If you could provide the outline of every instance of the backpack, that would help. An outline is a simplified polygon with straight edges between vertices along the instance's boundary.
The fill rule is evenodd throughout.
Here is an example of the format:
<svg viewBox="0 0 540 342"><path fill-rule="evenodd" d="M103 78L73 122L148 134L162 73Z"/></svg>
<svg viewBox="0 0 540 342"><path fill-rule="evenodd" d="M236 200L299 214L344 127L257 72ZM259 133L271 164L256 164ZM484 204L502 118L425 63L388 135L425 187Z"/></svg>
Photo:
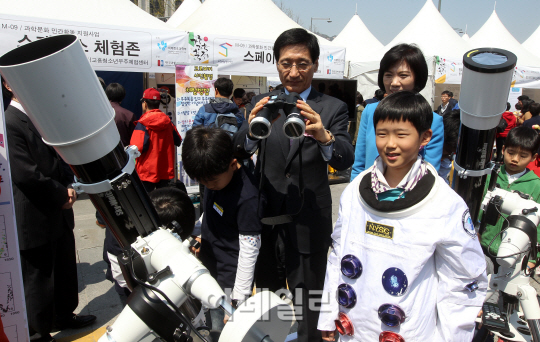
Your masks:
<svg viewBox="0 0 540 342"><path fill-rule="evenodd" d="M212 127L219 128L224 130L232 137L238 130L237 123L238 125L237 119L235 115L231 113L226 113L228 114L218 114L216 117L215 121L212 126Z"/></svg>

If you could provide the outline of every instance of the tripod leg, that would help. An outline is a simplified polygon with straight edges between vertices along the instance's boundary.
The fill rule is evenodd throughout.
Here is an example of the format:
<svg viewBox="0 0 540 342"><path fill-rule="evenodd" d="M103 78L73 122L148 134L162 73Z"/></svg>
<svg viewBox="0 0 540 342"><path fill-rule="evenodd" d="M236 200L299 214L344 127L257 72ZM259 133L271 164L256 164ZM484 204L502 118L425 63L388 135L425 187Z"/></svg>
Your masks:
<svg viewBox="0 0 540 342"><path fill-rule="evenodd" d="M532 286L528 285L520 285L518 289L517 295L520 300L520 303L524 313L525 318L527 321L534 342L540 342L540 306L536 296L536 290Z"/></svg>

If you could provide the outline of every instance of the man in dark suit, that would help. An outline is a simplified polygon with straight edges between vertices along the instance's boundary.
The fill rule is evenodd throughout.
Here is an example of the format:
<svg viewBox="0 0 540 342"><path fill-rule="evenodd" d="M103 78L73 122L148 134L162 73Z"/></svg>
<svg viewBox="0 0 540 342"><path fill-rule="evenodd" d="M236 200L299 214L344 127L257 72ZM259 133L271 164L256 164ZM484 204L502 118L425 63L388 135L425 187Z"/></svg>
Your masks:
<svg viewBox="0 0 540 342"><path fill-rule="evenodd" d="M319 93L311 87L312 78L318 67L319 47L316 37L303 29L292 29L282 33L275 42L274 49L279 75L286 93L293 92L300 94L304 101L298 101L297 106L306 120L306 136L292 140L284 135L282 127L286 118L283 111L274 123L269 137L264 141L256 139L249 134L249 124L268 100L270 95L278 95L281 90L255 97L252 102L255 106L246 121L234 137L235 147L239 155L252 153L259 147L260 151L255 174L263 179L263 190L268 204L262 206L266 218L285 214L292 215L292 223L265 225L262 237L262 245L258 260L256 278L257 287L276 291L286 287L285 280L294 297L298 327L299 341L321 341L321 333L317 330L318 308L311 304L319 300L325 277L327 254L331 242L332 224L331 196L327 173L327 164L338 170L343 170L353 165L354 153L350 137L347 131L348 113L346 104L338 99ZM263 160L265 167L260 170Z"/></svg>
<svg viewBox="0 0 540 342"><path fill-rule="evenodd" d="M40 134L27 116L24 109L14 95L10 105L5 112L6 129L16 218L28 323L32 341L54 341L50 334L54 324L59 328L78 328L92 323L97 318L91 315L79 316L73 313L78 304L78 291L75 242L73 231L74 225L73 204L76 200L76 193L70 186L74 176L67 165L62 161L53 148L44 143ZM6 84L7 89L11 91L10 86Z"/></svg>

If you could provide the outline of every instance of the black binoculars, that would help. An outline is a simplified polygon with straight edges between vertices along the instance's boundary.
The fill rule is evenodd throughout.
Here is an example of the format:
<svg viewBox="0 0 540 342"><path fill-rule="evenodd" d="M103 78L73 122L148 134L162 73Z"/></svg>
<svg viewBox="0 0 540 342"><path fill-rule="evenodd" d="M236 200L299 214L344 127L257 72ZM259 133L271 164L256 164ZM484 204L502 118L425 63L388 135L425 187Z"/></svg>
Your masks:
<svg viewBox="0 0 540 342"><path fill-rule="evenodd" d="M271 96L269 100L260 111L256 117L252 120L249 127L249 131L252 136L258 139L265 139L271 134L272 121L278 116L278 112L281 108L286 115L286 119L283 125L283 131L285 135L291 139L297 139L304 135L305 129L305 124L299 108L297 108L297 100L302 100L299 94L294 92L287 94L283 93Z"/></svg>

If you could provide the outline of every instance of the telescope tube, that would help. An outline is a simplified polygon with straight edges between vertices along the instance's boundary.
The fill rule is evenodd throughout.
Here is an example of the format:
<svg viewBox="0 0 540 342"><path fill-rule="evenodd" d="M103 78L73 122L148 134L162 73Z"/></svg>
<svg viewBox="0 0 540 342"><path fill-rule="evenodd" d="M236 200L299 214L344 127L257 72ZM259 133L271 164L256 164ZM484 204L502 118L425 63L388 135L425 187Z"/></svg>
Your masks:
<svg viewBox="0 0 540 342"><path fill-rule="evenodd" d="M462 59L464 64L459 102L461 112L461 122L458 146L454 164L454 189L465 201L468 206L473 222L477 222L487 175L491 170L488 165L491 159L493 145L495 138L497 126L505 110L517 57L511 52L495 48L479 48L467 52Z"/></svg>
<svg viewBox="0 0 540 342"><path fill-rule="evenodd" d="M0 72L11 87L15 95L42 136L44 142L55 149L65 162L69 164L81 184L86 186L90 198L123 248L129 247L139 235L144 236L159 228L159 219L140 180L134 171L127 173L123 170L129 162L129 156L122 145L114 119L115 114L89 62L77 37L73 35L60 35L39 40L14 49L0 57ZM101 187L92 187L90 185L102 182ZM110 180L116 180L107 188Z"/></svg>

